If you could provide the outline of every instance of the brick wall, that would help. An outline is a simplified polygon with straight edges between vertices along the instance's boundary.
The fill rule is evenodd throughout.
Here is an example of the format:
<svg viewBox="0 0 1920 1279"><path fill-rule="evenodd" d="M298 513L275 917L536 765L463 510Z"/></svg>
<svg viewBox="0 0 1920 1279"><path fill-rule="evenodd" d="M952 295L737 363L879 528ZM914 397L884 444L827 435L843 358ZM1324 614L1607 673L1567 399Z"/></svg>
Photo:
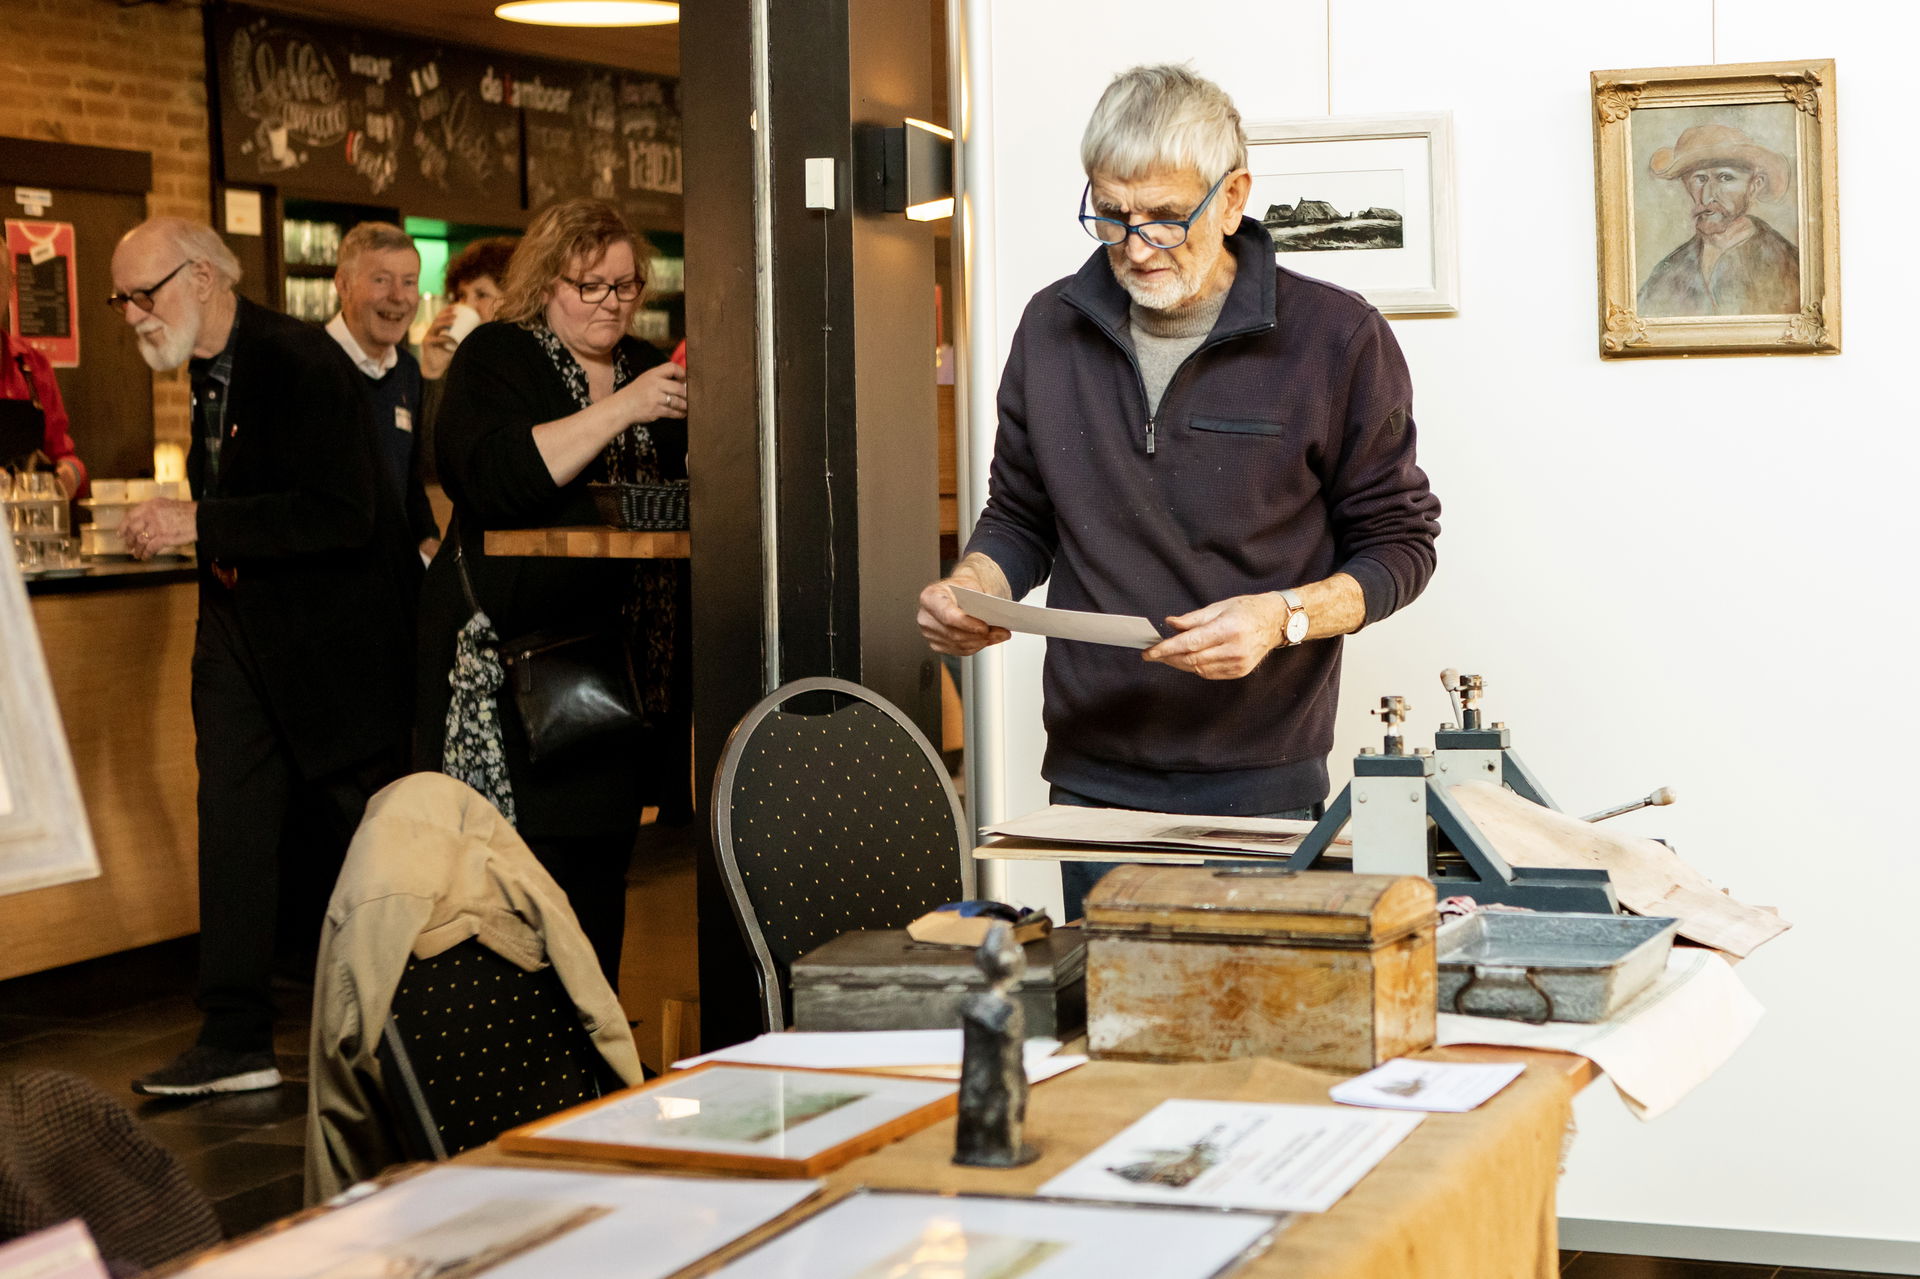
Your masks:
<svg viewBox="0 0 1920 1279"><path fill-rule="evenodd" d="M154 184L149 213L209 220L210 151L204 50L200 10L177 2L122 8L118 0L0 0L0 135L146 151L153 157ZM184 372L154 375L156 438L185 443L190 431Z"/></svg>

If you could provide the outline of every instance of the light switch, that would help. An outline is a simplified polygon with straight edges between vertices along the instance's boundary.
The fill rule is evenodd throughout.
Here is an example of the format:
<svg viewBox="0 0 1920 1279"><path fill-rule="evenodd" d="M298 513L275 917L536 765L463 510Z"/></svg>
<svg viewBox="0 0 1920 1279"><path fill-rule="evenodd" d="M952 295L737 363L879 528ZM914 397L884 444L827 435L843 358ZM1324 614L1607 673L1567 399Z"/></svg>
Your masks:
<svg viewBox="0 0 1920 1279"><path fill-rule="evenodd" d="M810 158L805 159L805 186L806 208L831 211L836 207L835 161L832 157Z"/></svg>

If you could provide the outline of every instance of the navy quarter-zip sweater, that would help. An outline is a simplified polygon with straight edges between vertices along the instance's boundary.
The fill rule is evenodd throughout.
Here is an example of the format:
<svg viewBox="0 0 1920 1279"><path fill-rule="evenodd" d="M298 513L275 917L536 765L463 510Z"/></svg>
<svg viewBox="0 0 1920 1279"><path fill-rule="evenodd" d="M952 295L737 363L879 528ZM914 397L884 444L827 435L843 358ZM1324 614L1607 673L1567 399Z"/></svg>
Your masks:
<svg viewBox="0 0 1920 1279"><path fill-rule="evenodd" d="M1410 378L1391 329L1372 305L1348 290L1275 267L1271 241L1261 224L1245 218L1228 242L1238 269L1212 333L1173 375L1156 412L1150 411L1129 335L1129 300L1099 248L1076 274L1037 293L1025 311L1003 374L989 500L965 549L987 555L1004 571L1016 600L1050 578L1050 606L1164 619L1226 598L1299 586L1345 571L1361 584L1369 625L1413 601L1433 574L1439 505L1416 461ZM1043 684L1048 745L1042 774L1055 785L1105 802L1152 811L1225 814L1303 808L1325 798L1342 646L1337 637L1276 650L1241 680L1207 681L1113 646L1049 640Z"/></svg>

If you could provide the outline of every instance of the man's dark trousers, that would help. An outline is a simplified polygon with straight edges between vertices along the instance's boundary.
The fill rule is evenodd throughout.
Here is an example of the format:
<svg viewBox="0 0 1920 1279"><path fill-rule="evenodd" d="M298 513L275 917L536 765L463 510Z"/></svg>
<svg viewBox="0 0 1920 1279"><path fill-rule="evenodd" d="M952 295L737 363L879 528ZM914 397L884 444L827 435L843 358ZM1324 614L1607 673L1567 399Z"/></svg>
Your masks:
<svg viewBox="0 0 1920 1279"><path fill-rule="evenodd" d="M235 608L222 585L203 584L192 671L192 700L198 773L200 968L197 1002L206 1019L198 1042L238 1053L270 1050L275 1012L270 986L277 939L285 951L310 958L334 879L370 795L404 771L398 752L316 778L303 778L269 707ZM291 936L277 936L283 926L300 930Z"/></svg>

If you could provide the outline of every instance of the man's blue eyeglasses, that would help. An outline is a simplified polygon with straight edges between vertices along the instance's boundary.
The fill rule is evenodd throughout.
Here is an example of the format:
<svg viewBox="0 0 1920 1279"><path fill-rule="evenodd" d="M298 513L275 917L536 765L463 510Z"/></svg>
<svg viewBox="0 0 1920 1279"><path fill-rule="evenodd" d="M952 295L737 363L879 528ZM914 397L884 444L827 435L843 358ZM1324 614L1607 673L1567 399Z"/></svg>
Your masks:
<svg viewBox="0 0 1920 1279"><path fill-rule="evenodd" d="M1136 224L1087 212L1091 182L1083 190L1079 220L1086 232L1099 242L1111 246L1124 244L1129 234L1136 234L1149 246L1159 249L1177 248L1187 240L1191 223L1200 217L1232 171L1215 181L1198 206L1185 219L1148 221Z"/></svg>

